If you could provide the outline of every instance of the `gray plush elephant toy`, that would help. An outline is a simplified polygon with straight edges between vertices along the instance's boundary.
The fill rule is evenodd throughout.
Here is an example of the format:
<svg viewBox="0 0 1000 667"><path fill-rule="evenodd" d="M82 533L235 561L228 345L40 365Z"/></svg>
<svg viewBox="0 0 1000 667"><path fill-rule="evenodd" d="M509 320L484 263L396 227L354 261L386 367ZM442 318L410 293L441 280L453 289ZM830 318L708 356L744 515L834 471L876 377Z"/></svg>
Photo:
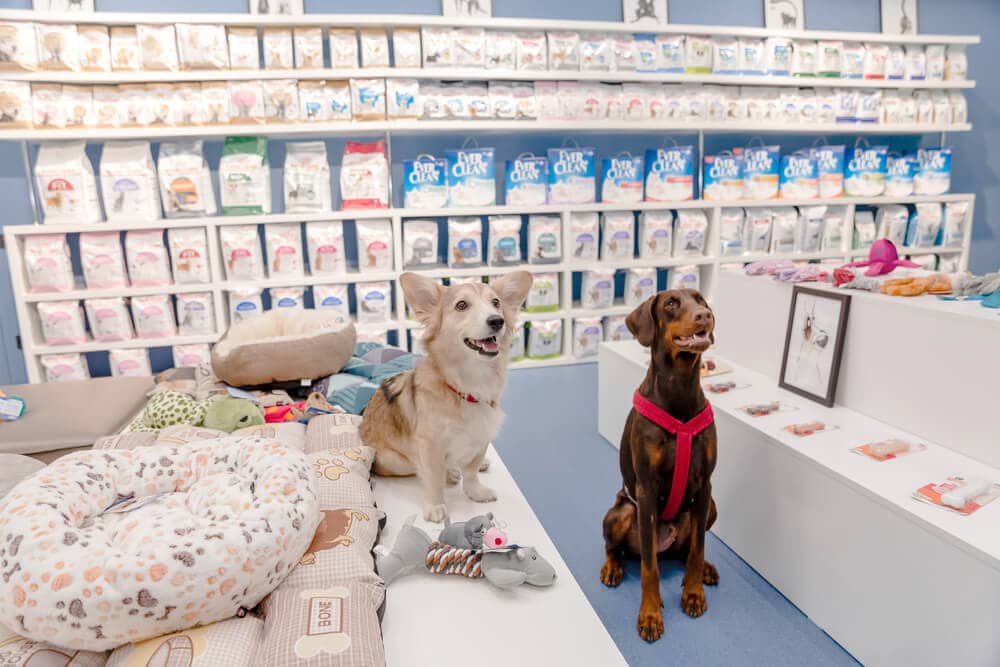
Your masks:
<svg viewBox="0 0 1000 667"><path fill-rule="evenodd" d="M437 540L433 540L421 529L413 525L416 514L406 520L391 550L381 546L375 548L377 569L387 585L397 578L409 574L422 568L436 574L450 574L472 578L484 578L500 589L509 590L524 584L540 587L552 585L556 578L555 569L534 548L510 545L495 549L481 549L482 530L479 534L480 548L471 548L446 542L446 536L467 545L466 526L472 524L473 534L483 519L488 527L492 523L492 517L477 517L464 524L454 524L445 528Z"/></svg>
<svg viewBox="0 0 1000 667"><path fill-rule="evenodd" d="M453 524L446 518L445 527L440 534L437 541L457 547L469 549L481 549L483 545L483 537L485 533L493 524L493 515L491 512L484 515L477 516L464 522L458 522Z"/></svg>

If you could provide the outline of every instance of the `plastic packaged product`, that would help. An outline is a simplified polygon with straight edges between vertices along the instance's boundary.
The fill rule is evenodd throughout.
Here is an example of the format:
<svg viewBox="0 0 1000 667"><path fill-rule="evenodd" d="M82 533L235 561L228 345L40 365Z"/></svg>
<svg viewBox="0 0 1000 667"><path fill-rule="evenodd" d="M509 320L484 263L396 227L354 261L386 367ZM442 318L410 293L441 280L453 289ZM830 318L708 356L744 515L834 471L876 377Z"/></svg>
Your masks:
<svg viewBox="0 0 1000 667"><path fill-rule="evenodd" d="M610 307L614 301L615 281L615 271L611 269L586 271L582 273L581 294L581 307L585 309L597 309Z"/></svg>
<svg viewBox="0 0 1000 667"><path fill-rule="evenodd" d="M306 238L309 264L312 275L326 275L337 274L346 272L345 250L342 223L338 221L306 222Z"/></svg>
<svg viewBox="0 0 1000 667"><path fill-rule="evenodd" d="M670 257L672 246L673 213L669 211L648 210L641 213L639 219L639 257L645 259Z"/></svg>
<svg viewBox="0 0 1000 667"><path fill-rule="evenodd" d="M325 101L329 115L329 120L338 121L342 120L345 121L352 119L352 94L350 86L348 82L338 81L325 82L324 89L324 93Z"/></svg>
<svg viewBox="0 0 1000 667"><path fill-rule="evenodd" d="M779 173L782 162L779 145L755 145L740 149L734 149L734 153L743 157L744 164L742 197L748 199L770 199L778 197L779 183Z"/></svg>
<svg viewBox="0 0 1000 667"><path fill-rule="evenodd" d="M225 266L226 279L232 281L251 281L264 279L264 268L262 251L257 224L247 225L227 225L219 229L223 261Z"/></svg>
<svg viewBox="0 0 1000 667"><path fill-rule="evenodd" d="M720 212L720 254L724 256L741 255L744 251L744 218L745 214L743 208L722 208Z"/></svg>
<svg viewBox="0 0 1000 667"><path fill-rule="evenodd" d="M927 61L925 47L922 45L909 44L904 46L905 58L905 75L908 80L923 80L927 78Z"/></svg>
<svg viewBox="0 0 1000 667"><path fill-rule="evenodd" d="M962 124L967 123L968 119L967 102L964 95L959 91L948 91L948 100L950 104L951 112L951 117L950 122L954 124Z"/></svg>
<svg viewBox="0 0 1000 667"><path fill-rule="evenodd" d="M613 65L614 57L612 50L612 38L596 33L585 33L580 36L579 49L580 71L609 71Z"/></svg>
<svg viewBox="0 0 1000 667"><path fill-rule="evenodd" d="M152 221L160 218L160 203L156 172L152 158L149 141L109 141L103 145L100 161L101 184L104 197L104 207L109 221Z"/></svg>
<svg viewBox="0 0 1000 667"><path fill-rule="evenodd" d="M330 186L330 168L327 158L325 141L315 141L313 142L290 142L286 144L286 156L283 171L285 210L289 213L295 213L329 211L332 207L332 198Z"/></svg>
<svg viewBox="0 0 1000 667"><path fill-rule="evenodd" d="M371 143L347 142L341 164L340 185L343 209L388 208L389 172L384 141L379 140Z"/></svg>
<svg viewBox="0 0 1000 667"><path fill-rule="evenodd" d="M455 67L478 68L486 67L486 37L484 28L470 27L464 28L455 28L453 32L453 54Z"/></svg>
<svg viewBox="0 0 1000 667"><path fill-rule="evenodd" d="M360 32L360 47L361 64L362 68L379 67L390 67L388 39L385 30L380 28L363 28Z"/></svg>
<svg viewBox="0 0 1000 667"><path fill-rule="evenodd" d="M152 375L148 351L145 347L137 349L114 349L109 351L109 364L112 377L123 377L146 376Z"/></svg>
<svg viewBox="0 0 1000 667"><path fill-rule="evenodd" d="M356 69L359 65L358 42L355 30L351 28L330 28L328 35L331 65L332 69Z"/></svg>
<svg viewBox="0 0 1000 667"><path fill-rule="evenodd" d="M815 41L803 40L794 40L792 52L790 72L792 76L801 76L810 77L815 75L817 63L817 44Z"/></svg>
<svg viewBox="0 0 1000 667"><path fill-rule="evenodd" d="M634 214L630 211L618 211L616 212L606 212L601 215L602 241L601 260L614 262L634 258L635 234L634 230L635 226Z"/></svg>
<svg viewBox="0 0 1000 667"><path fill-rule="evenodd" d="M600 317L593 317L589 318L578 318L574 320L573 353L575 357L580 358L595 356L598 351L598 345L602 339L602 323Z"/></svg>
<svg viewBox="0 0 1000 667"><path fill-rule="evenodd" d="M93 88L89 86L62 86L60 102L63 108L61 116L68 127L92 127L96 125L96 118L93 97ZM0 122L3 122L3 109L0 109ZM16 120L18 114L15 112L13 119Z"/></svg>
<svg viewBox="0 0 1000 667"><path fill-rule="evenodd" d="M562 344L562 320L555 319L543 321L529 321L527 329L526 355L530 359L547 359L557 357L561 354Z"/></svg>
<svg viewBox="0 0 1000 667"><path fill-rule="evenodd" d="M727 200L740 199L743 193L744 185L744 161L742 156L734 155L727 151L716 155L705 155L704 160L703 185L704 191L702 195L705 200Z"/></svg>
<svg viewBox="0 0 1000 667"><path fill-rule="evenodd" d="M904 49L902 45L893 44L887 47L888 51L885 68L885 78L892 80L903 80L906 76L906 57Z"/></svg>
<svg viewBox="0 0 1000 667"><path fill-rule="evenodd" d="M85 342L87 337L83 317L83 312L78 301L61 301L41 302L37 304L37 310L43 341L48 345L65 345Z"/></svg>
<svg viewBox="0 0 1000 667"><path fill-rule="evenodd" d="M492 117L500 119L516 119L517 115L516 103L514 95L514 89L512 83L492 81L488 83L488 99Z"/></svg>
<svg viewBox="0 0 1000 667"><path fill-rule="evenodd" d="M262 29L262 41L264 65L265 69L292 69L295 64L295 53L293 32L291 28L277 27L270 27Z"/></svg>
<svg viewBox="0 0 1000 667"><path fill-rule="evenodd" d="M520 263L522 259L520 245L521 217L515 215L489 216L489 247L487 258L490 265L497 266L515 264Z"/></svg>
<svg viewBox="0 0 1000 667"><path fill-rule="evenodd" d="M76 71L80 70L79 45L79 40L76 26L71 24L44 24L40 23L35 25L37 45L38 68L44 70L67 70ZM133 35L135 28L131 28ZM11 39L12 44L17 41Z"/></svg>
<svg viewBox="0 0 1000 667"><path fill-rule="evenodd" d="M772 210L771 253L792 253L795 249L797 235L798 213L794 207L779 207Z"/></svg>
<svg viewBox="0 0 1000 667"><path fill-rule="evenodd" d="M517 39L514 33L506 31L486 31L486 55L485 61L487 69L512 70L516 69L516 59Z"/></svg>
<svg viewBox="0 0 1000 667"><path fill-rule="evenodd" d="M843 193L845 147L841 145L823 145L814 147L809 152L816 164L819 190L819 196L823 198L832 198L841 197Z"/></svg>
<svg viewBox="0 0 1000 667"><path fill-rule="evenodd" d="M861 250L870 248L876 237L876 226L875 217L873 211L866 209L857 209L855 212L853 242L853 248Z"/></svg>
<svg viewBox="0 0 1000 667"><path fill-rule="evenodd" d="M40 361L45 373L46 382L61 382L90 379L90 375L85 356L79 353L68 353L66 354L57 354L41 355Z"/></svg>
<svg viewBox="0 0 1000 667"><path fill-rule="evenodd" d="M0 81L0 127L9 128L30 128L34 123L32 103L32 85L26 82L8 81Z"/></svg>
<svg viewBox="0 0 1000 667"><path fill-rule="evenodd" d="M639 34L634 36L634 45L636 60L636 70L640 72L653 72L657 71L660 65L660 54L653 34Z"/></svg>
<svg viewBox="0 0 1000 667"><path fill-rule="evenodd" d="M516 116L520 120L532 120L537 118L538 114L538 108L533 85L530 83L520 83L516 82L512 84Z"/></svg>
<svg viewBox="0 0 1000 667"><path fill-rule="evenodd" d="M837 78L841 77L842 55L844 48L844 44L842 41L830 40L821 40L817 43L816 50L816 67L815 71L817 76L826 77Z"/></svg>
<svg viewBox="0 0 1000 667"><path fill-rule="evenodd" d="M261 295L261 288L249 288L234 289L229 291L230 323L235 324L263 314L263 305Z"/></svg>
<svg viewBox="0 0 1000 667"><path fill-rule="evenodd" d="M711 38L711 42L713 54L712 61L712 72L718 74L736 74L740 73L740 65L738 40L734 37L730 36L719 36Z"/></svg>
<svg viewBox="0 0 1000 667"><path fill-rule="evenodd" d="M764 53L764 60L766 73L772 75L787 76L791 73L792 50L792 45L790 39L779 37L769 37L765 40Z"/></svg>
<svg viewBox="0 0 1000 667"><path fill-rule="evenodd" d="M331 120L330 113L330 108L327 104L325 86L323 81L298 81L300 120L308 122L322 122Z"/></svg>
<svg viewBox="0 0 1000 667"><path fill-rule="evenodd" d="M208 344L186 344L172 346L172 353L173 363L175 367L200 367L211 363L211 354Z"/></svg>
<svg viewBox="0 0 1000 667"><path fill-rule="evenodd" d="M636 268L627 270L626 278L624 299L627 306L637 306L655 294L657 290L657 270L654 268Z"/></svg>
<svg viewBox="0 0 1000 667"><path fill-rule="evenodd" d="M690 74L708 74L713 72L713 44L710 38L702 36L687 35L685 41L685 71Z"/></svg>
<svg viewBox="0 0 1000 667"><path fill-rule="evenodd" d="M611 37L612 42L613 56L612 69L616 71L635 71L637 62L634 36L629 34L616 34Z"/></svg>
<svg viewBox="0 0 1000 667"><path fill-rule="evenodd" d="M225 215L267 214L271 212L271 183L269 166L267 156L267 139L262 137L240 136L225 138L219 169L222 210Z"/></svg>
<svg viewBox="0 0 1000 667"><path fill-rule="evenodd" d="M543 118L560 118L566 120L581 120L583 116L583 110L585 86L589 86L590 84L573 81L565 81L556 83L556 93L551 93L552 88L547 86L545 92L551 94L543 97L540 106ZM550 103L556 101L558 107Z"/></svg>
<svg viewBox="0 0 1000 667"><path fill-rule="evenodd" d="M515 34L516 44L515 53L517 70L539 70L543 71L548 69L547 46L546 36L544 32L520 32Z"/></svg>
<svg viewBox="0 0 1000 667"><path fill-rule="evenodd" d="M594 148L552 148L547 151L549 163L549 173L547 199L548 204L573 204L594 202L596 189Z"/></svg>
<svg viewBox="0 0 1000 667"><path fill-rule="evenodd" d="M164 71L175 71L179 69L179 63L174 26L170 24L138 24L136 28L141 57L141 65L143 70Z"/></svg>
<svg viewBox="0 0 1000 667"><path fill-rule="evenodd" d="M293 35L294 43L294 64L297 69L322 69L324 64L323 51L323 33L320 27L295 27Z"/></svg>
<svg viewBox="0 0 1000 667"><path fill-rule="evenodd" d="M759 38L741 37L738 42L738 68L740 72L745 75L762 75L766 73L767 69L767 62L765 52L765 42Z"/></svg>
<svg viewBox="0 0 1000 667"><path fill-rule="evenodd" d="M916 122L919 124L934 124L934 104L933 99L929 91L920 90L914 92L914 98L916 102L917 112Z"/></svg>
<svg viewBox="0 0 1000 667"><path fill-rule="evenodd" d="M495 204L496 188L495 183L494 148L478 148L464 149L446 151L447 169L448 205L452 207L491 206Z"/></svg>
<svg viewBox="0 0 1000 667"><path fill-rule="evenodd" d="M898 124L902 122L902 99L900 93L901 91L890 90L884 91L881 102L881 118L877 121L886 124Z"/></svg>
<svg viewBox="0 0 1000 667"><path fill-rule="evenodd" d="M34 173L46 223L67 223L96 222L102 219L97 194L97 187L91 162L85 153L83 140L53 143L42 143L37 154Z"/></svg>
<svg viewBox="0 0 1000 667"><path fill-rule="evenodd" d="M265 114L263 89L260 81L232 81L228 84L231 116L231 123L263 123Z"/></svg>
<svg viewBox="0 0 1000 667"><path fill-rule="evenodd" d="M171 275L167 250L164 244L162 228L150 230L129 230L125 236L125 250L129 274L131 279L131 284L136 287L163 286L171 284Z"/></svg>
<svg viewBox="0 0 1000 667"><path fill-rule="evenodd" d="M667 92L661 84L655 83L644 84L648 109L648 114L650 119L657 120L665 119L667 112Z"/></svg>
<svg viewBox="0 0 1000 667"><path fill-rule="evenodd" d="M929 45L925 47L926 61L926 79L932 81L940 81L944 79L946 66L946 51L944 45Z"/></svg>
<svg viewBox="0 0 1000 667"><path fill-rule="evenodd" d="M658 34L653 38L656 51L655 69L660 72L675 73L683 73L685 69L685 39L683 35Z"/></svg>
<svg viewBox="0 0 1000 667"><path fill-rule="evenodd" d="M856 117L856 121L862 123L876 123L880 120L882 109L882 90L862 90L857 93L858 103Z"/></svg>
<svg viewBox="0 0 1000 667"><path fill-rule="evenodd" d="M626 152L611 158L602 158L601 197L601 201L611 203L640 203L643 198L643 158L639 156L633 156Z"/></svg>
<svg viewBox="0 0 1000 667"><path fill-rule="evenodd" d="M167 230L167 234L175 284L200 284L210 282L210 277L208 259L208 249L205 229L195 227L189 228L184 227Z"/></svg>
<svg viewBox="0 0 1000 667"><path fill-rule="evenodd" d="M386 102L385 79L351 79L350 84L352 100L352 115L355 120L384 120L386 116Z"/></svg>
<svg viewBox="0 0 1000 667"><path fill-rule="evenodd" d="M205 120L206 109L203 101L201 85L197 83L182 83L176 85L174 89L174 98L176 107L172 115L172 124L183 125L202 124Z"/></svg>
<svg viewBox="0 0 1000 667"><path fill-rule="evenodd" d="M125 270L124 256L118 232L106 233L81 233L79 239L79 243L81 262L85 283L88 289L106 289L126 286L128 282Z"/></svg>
<svg viewBox="0 0 1000 667"><path fill-rule="evenodd" d="M387 90L386 94L387 112L388 118L392 120L403 119L418 119L422 114L422 106L419 91L419 81L415 79L389 79L386 83Z"/></svg>
<svg viewBox="0 0 1000 667"><path fill-rule="evenodd" d="M359 283L355 286L357 306L357 320L359 324L366 324L386 322L391 318L392 292L392 284L387 281L366 283Z"/></svg>
<svg viewBox="0 0 1000 667"><path fill-rule="evenodd" d="M24 261L29 291L34 292L53 292L74 290L75 284L69 247L64 234L57 235L34 235L24 238Z"/></svg>
<svg viewBox="0 0 1000 667"><path fill-rule="evenodd" d="M942 205L937 202L925 202L915 204L913 213L910 218L904 245L916 247L931 247L935 245L942 227L943 211Z"/></svg>
<svg viewBox="0 0 1000 667"><path fill-rule="evenodd" d="M34 70L38 68L38 49L36 45L36 32L34 24L23 22L0 22L0 70Z"/></svg>
<svg viewBox="0 0 1000 667"><path fill-rule="evenodd" d="M580 35L576 32L547 32L548 48L548 60L549 68L553 70L580 70L580 56L579 52L580 42Z"/></svg>
<svg viewBox="0 0 1000 667"><path fill-rule="evenodd" d="M622 89L621 85L601 83L600 85L602 102L604 108L603 115L609 119L620 119L624 117L624 105Z"/></svg>
<svg viewBox="0 0 1000 667"><path fill-rule="evenodd" d="M964 240L969 206L968 202L949 202L944 205L944 215L941 245L944 247L961 247Z"/></svg>
<svg viewBox="0 0 1000 667"><path fill-rule="evenodd" d="M707 214L702 210L682 209L677 211L677 216L674 234L674 257L704 255L708 224Z"/></svg>
<svg viewBox="0 0 1000 667"><path fill-rule="evenodd" d="M304 309L304 288L300 287L274 287L269 289L269 293L271 301L271 308L276 309L280 308L287 309L296 309L300 310Z"/></svg>
<svg viewBox="0 0 1000 667"><path fill-rule="evenodd" d="M80 64L81 69L85 71L99 71L106 72L111 70L111 55L109 31L106 26L88 25L79 25L78 29ZM0 68L9 62L0 61ZM3 51L3 43L0 41L0 51ZM34 43L32 43L32 54L34 51ZM1 32L4 27L0 27ZM4 38L0 35L0 40ZM11 56L12 59L17 56Z"/></svg>
<svg viewBox="0 0 1000 667"><path fill-rule="evenodd" d="M268 275L273 278L280 277L301 277L304 271L302 256L302 241L300 223L273 223L264 226L266 247L268 262Z"/></svg>
<svg viewBox="0 0 1000 667"><path fill-rule="evenodd" d="M599 221L598 212L570 212L570 235L569 244L572 251L573 258L580 261L596 261L598 256Z"/></svg>
<svg viewBox="0 0 1000 667"><path fill-rule="evenodd" d="M603 318L604 341L614 342L632 340L633 336L628 328L625 320L625 316L611 316Z"/></svg>
<svg viewBox="0 0 1000 667"><path fill-rule="evenodd" d="M328 312L332 311L337 314L336 323L341 324L348 322L350 317L348 294L346 285L317 285L312 288L314 307L317 309L323 309Z"/></svg>
<svg viewBox="0 0 1000 667"><path fill-rule="evenodd" d="M770 246L772 223L772 210L768 208L747 208L746 213L745 230L745 247L748 252L755 253L767 252Z"/></svg>
<svg viewBox="0 0 1000 667"><path fill-rule="evenodd" d="M280 80L266 80L262 82L262 90L264 101L265 118L266 122L279 123L297 122L300 117L298 102L299 98L296 80L291 79L284 79Z"/></svg>
<svg viewBox="0 0 1000 667"><path fill-rule="evenodd" d="M195 336L210 335L216 331L213 298L211 292L201 292L199 293L179 293L176 298L176 305L179 336Z"/></svg>
<svg viewBox="0 0 1000 667"><path fill-rule="evenodd" d="M177 23L176 27L178 47L181 69L189 70L210 69L227 69L229 65L226 30L224 25L199 24L189 24ZM265 62L267 57L265 46ZM265 29L265 36L269 29Z"/></svg>
<svg viewBox="0 0 1000 667"><path fill-rule="evenodd" d="M798 124L802 119L802 104L804 95L802 91L791 89L782 89L779 94L780 98L780 115L777 120L787 123Z"/></svg>
<svg viewBox="0 0 1000 667"><path fill-rule="evenodd" d="M203 154L203 142L199 140L182 140L174 142L165 142L160 145L158 167L159 184L165 213L167 218L213 215L217 212L210 171Z"/></svg>
<svg viewBox="0 0 1000 667"><path fill-rule="evenodd" d="M482 227L482 222L479 217L474 216L470 217L456 217L448 218L448 265L453 268L475 266L483 264Z"/></svg>
<svg viewBox="0 0 1000 667"><path fill-rule="evenodd" d="M631 120L640 121L649 119L649 110L647 92L647 88L642 84L630 83L626 83L622 85L622 97L623 115L626 120Z"/></svg>
<svg viewBox="0 0 1000 667"><path fill-rule="evenodd" d="M900 197L913 195L914 185L914 178L916 171L916 159L911 155L902 156L889 154L887 158L887 171L885 185L885 194L889 196Z"/></svg>
<svg viewBox="0 0 1000 667"><path fill-rule="evenodd" d="M420 155L414 160L404 160L403 165L404 171L403 194L404 206L410 208L442 208L448 205L448 194L446 182L447 161L430 155Z"/></svg>
<svg viewBox="0 0 1000 667"><path fill-rule="evenodd" d="M844 42L841 49L840 56L841 57L839 66L840 74L840 78L847 79L862 79L864 74L865 50L865 46L858 42Z"/></svg>
<svg viewBox="0 0 1000 667"><path fill-rule="evenodd" d="M686 265L676 267L670 271L670 289L676 290L683 289L700 290L700 271L698 266L694 265Z"/></svg>
<svg viewBox="0 0 1000 667"><path fill-rule="evenodd" d="M528 221L528 243L527 254L529 263L552 263L560 261L562 257L561 240L561 220L558 216L544 215L530 215Z"/></svg>
<svg viewBox="0 0 1000 667"><path fill-rule="evenodd" d="M390 220L357 220L356 225L358 268L359 272L390 272L393 267L392 230Z"/></svg>
<svg viewBox="0 0 1000 667"><path fill-rule="evenodd" d="M878 207L876 215L877 238L884 238L889 240L898 247L902 247L905 240L909 216L908 208L901 205L887 205Z"/></svg>
<svg viewBox="0 0 1000 667"><path fill-rule="evenodd" d="M940 126L946 126L952 122L952 112L950 104L949 97L945 91L936 90L931 92L931 99L933 106L933 124Z"/></svg>
<svg viewBox="0 0 1000 667"><path fill-rule="evenodd" d="M811 199L819 196L819 185L817 164L810 152L802 150L782 157L781 161L780 188L780 197L784 199Z"/></svg>
<svg viewBox="0 0 1000 667"><path fill-rule="evenodd" d="M238 70L260 70L260 51L258 41L257 29L249 27L228 27L227 31L230 62L231 69Z"/></svg>
<svg viewBox="0 0 1000 667"><path fill-rule="evenodd" d="M821 245L821 250L826 251L843 251L843 236L844 224L846 216L846 207L840 206L831 206L826 208L823 218L823 235Z"/></svg>
<svg viewBox="0 0 1000 667"><path fill-rule="evenodd" d="M680 201L692 199L694 186L693 146L675 146L647 150L645 157L645 200L651 202Z"/></svg>
<svg viewBox="0 0 1000 667"><path fill-rule="evenodd" d="M148 296L135 296L131 298L131 308L137 337L144 339L163 339L172 337L177 335L176 325L169 295L150 295Z"/></svg>
<svg viewBox="0 0 1000 667"><path fill-rule="evenodd" d="M151 124L155 119L150 108L150 90L146 85L138 84L136 85L120 85L117 89L119 94L118 101L119 106L118 117L121 125L136 126L143 126Z"/></svg>
<svg viewBox="0 0 1000 667"><path fill-rule="evenodd" d="M404 267L411 268L424 268L438 265L438 223L434 220L405 220L403 224L403 259Z"/></svg>
<svg viewBox="0 0 1000 667"><path fill-rule="evenodd" d="M557 120L562 119L563 107L559 92L559 85L557 82L545 81L537 81L534 86L534 95L537 117L544 120Z"/></svg>
<svg viewBox="0 0 1000 667"><path fill-rule="evenodd" d="M821 246L826 208L822 206L812 206L810 207L802 207L799 212L798 236L795 245L796 252L818 252Z"/></svg>
<svg viewBox="0 0 1000 667"><path fill-rule="evenodd" d="M557 311L560 305L559 282L559 273L533 273L532 278L532 284L525 299L525 312L548 312Z"/></svg>
<svg viewBox="0 0 1000 667"><path fill-rule="evenodd" d="M535 206L544 205L546 201L546 189L548 178L548 159L525 152L513 160L506 161L505 170L505 201L506 205L525 206Z"/></svg>
<svg viewBox="0 0 1000 667"><path fill-rule="evenodd" d="M421 37L423 64L424 68L441 67L448 67L454 65L454 40L453 29L449 27L431 26L423 26L421 30Z"/></svg>
<svg viewBox="0 0 1000 667"><path fill-rule="evenodd" d="M836 117L835 119L837 123L853 123L857 121L857 115L859 99L859 91L852 89L838 89L834 90L837 102L836 107Z"/></svg>
<svg viewBox="0 0 1000 667"><path fill-rule="evenodd" d="M865 197L881 196L884 192L886 170L887 146L864 147L855 146L848 148L846 153L845 182L845 192L848 196Z"/></svg>

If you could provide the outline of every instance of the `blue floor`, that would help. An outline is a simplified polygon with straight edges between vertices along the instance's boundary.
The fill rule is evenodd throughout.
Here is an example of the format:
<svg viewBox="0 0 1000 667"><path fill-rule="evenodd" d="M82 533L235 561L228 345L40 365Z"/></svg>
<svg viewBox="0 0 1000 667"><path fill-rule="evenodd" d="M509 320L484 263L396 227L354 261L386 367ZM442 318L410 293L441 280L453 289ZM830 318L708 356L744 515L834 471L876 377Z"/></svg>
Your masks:
<svg viewBox="0 0 1000 667"><path fill-rule="evenodd" d="M630 666L653 665L746 665L791 666L858 665L856 661L714 535L708 537L706 557L719 568L720 586L705 588L710 610L699 619L690 619L680 609L681 564L661 563L661 587L664 603L665 635L660 641L649 645L638 636L635 626L640 597L638 561L627 563L625 581L616 589L607 589L597 577L604 557L601 521L620 485L618 454L597 432L597 367L592 364L511 372L502 404L507 416L495 446ZM725 443L720 443L720 457L725 457Z"/></svg>

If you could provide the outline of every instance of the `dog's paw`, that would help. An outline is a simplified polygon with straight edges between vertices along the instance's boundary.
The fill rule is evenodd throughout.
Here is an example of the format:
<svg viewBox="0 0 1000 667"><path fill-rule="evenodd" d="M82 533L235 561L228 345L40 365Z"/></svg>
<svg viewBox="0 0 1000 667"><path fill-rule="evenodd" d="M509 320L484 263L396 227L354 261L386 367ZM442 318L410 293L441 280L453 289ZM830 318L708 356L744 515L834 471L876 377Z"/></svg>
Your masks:
<svg viewBox="0 0 1000 667"><path fill-rule="evenodd" d="M484 458L480 465L478 469L479 472L487 472L490 467L490 463L489 459Z"/></svg>
<svg viewBox="0 0 1000 667"><path fill-rule="evenodd" d="M474 483L468 483L464 485L464 491L467 497L475 502L485 503L495 501L497 497L494 490L478 482Z"/></svg>
<svg viewBox="0 0 1000 667"><path fill-rule="evenodd" d="M443 522L448 515L446 505L442 504L425 504L424 509L423 516L426 521L437 523Z"/></svg>
<svg viewBox="0 0 1000 667"><path fill-rule="evenodd" d="M608 557L601 569L600 576L602 583L609 587L617 587L622 582L624 575L623 567L621 561L612 557Z"/></svg>
<svg viewBox="0 0 1000 667"><path fill-rule="evenodd" d="M649 643L657 640L663 635L664 627L661 608L653 605L643 605L640 609L637 624L637 629L640 636Z"/></svg>
<svg viewBox="0 0 1000 667"><path fill-rule="evenodd" d="M702 590L694 591L682 590L681 607L684 613L691 617L698 617L704 614L707 610L707 601Z"/></svg>
<svg viewBox="0 0 1000 667"><path fill-rule="evenodd" d="M719 574L715 566L705 560L703 567L703 583L706 585L718 585L719 581Z"/></svg>
<svg viewBox="0 0 1000 667"><path fill-rule="evenodd" d="M448 485L456 485L461 479L461 472L457 469L448 469L446 479Z"/></svg>

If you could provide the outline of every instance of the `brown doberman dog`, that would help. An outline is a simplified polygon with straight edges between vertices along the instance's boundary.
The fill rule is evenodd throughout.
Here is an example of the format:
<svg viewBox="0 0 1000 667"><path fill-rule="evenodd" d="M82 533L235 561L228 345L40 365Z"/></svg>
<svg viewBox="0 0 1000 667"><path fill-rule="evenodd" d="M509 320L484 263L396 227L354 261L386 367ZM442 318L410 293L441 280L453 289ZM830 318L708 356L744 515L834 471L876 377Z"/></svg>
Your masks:
<svg viewBox="0 0 1000 667"><path fill-rule="evenodd" d="M698 617L707 610L703 584L716 585L719 579L716 567L704 560L705 532L716 520L716 507L711 495L710 477L716 463L717 437L711 411L700 384L701 355L714 341L714 316L700 292L686 289L659 292L635 309L625 320L637 341L651 350L651 365L635 396L633 408L626 421L620 446L620 466L624 484L602 522L607 556L600 575L603 583L612 587L619 585L623 577L622 559L625 554L640 555L642 599L637 624L639 635L649 642L659 639L664 632L657 557L687 560L682 586L681 609L689 616ZM684 454L677 442L686 438L690 454L685 484L671 493L675 474L683 478ZM676 428L669 430L660 424L670 420Z"/></svg>

